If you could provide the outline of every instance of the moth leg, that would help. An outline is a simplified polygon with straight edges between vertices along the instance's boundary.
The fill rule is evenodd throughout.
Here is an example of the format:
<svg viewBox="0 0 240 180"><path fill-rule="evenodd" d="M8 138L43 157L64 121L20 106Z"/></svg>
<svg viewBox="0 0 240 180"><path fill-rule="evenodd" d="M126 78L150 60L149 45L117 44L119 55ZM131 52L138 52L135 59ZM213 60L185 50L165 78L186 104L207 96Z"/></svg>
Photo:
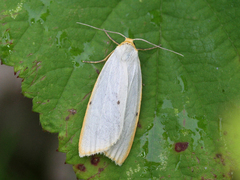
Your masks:
<svg viewBox="0 0 240 180"><path fill-rule="evenodd" d="M109 55L108 53L108 57L107 55L103 60L97 61L83 61L81 62L88 63L100 63L106 61L111 55L114 51L114 49ZM108 35L107 31L104 31L110 40L112 40L115 44L119 45L119 43L118 43L114 40L113 40L109 34Z"/></svg>
<svg viewBox="0 0 240 180"><path fill-rule="evenodd" d="M136 49L138 50L145 51L150 50L161 47L161 45L158 46L160 47L155 46L150 48L140 49Z"/></svg>
<svg viewBox="0 0 240 180"><path fill-rule="evenodd" d="M88 63L100 63L106 61L111 55L114 51L114 49L111 53L106 56L103 60L97 61L83 61L81 62Z"/></svg>
<svg viewBox="0 0 240 180"><path fill-rule="evenodd" d="M113 40L109 34L105 31L104 31L110 40L112 40L115 44L119 45L119 43L118 43L114 40Z"/></svg>

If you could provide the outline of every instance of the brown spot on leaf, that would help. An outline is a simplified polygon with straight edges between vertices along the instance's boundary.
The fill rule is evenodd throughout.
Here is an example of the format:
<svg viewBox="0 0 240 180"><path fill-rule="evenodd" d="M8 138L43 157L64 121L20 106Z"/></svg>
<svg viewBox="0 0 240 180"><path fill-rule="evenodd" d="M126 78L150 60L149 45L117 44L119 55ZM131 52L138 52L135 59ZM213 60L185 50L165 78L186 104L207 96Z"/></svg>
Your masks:
<svg viewBox="0 0 240 180"><path fill-rule="evenodd" d="M87 171L86 170L86 166L85 168L84 164L77 164L76 167L77 169L83 172Z"/></svg>
<svg viewBox="0 0 240 180"><path fill-rule="evenodd" d="M31 53L26 56L28 57L32 55L34 54L32 53Z"/></svg>
<svg viewBox="0 0 240 180"><path fill-rule="evenodd" d="M219 159L223 166L224 165L225 167L225 161L222 155L222 154L219 153L215 155L217 156L213 158L215 159Z"/></svg>
<svg viewBox="0 0 240 180"><path fill-rule="evenodd" d="M215 174L213 174L214 178L217 178L217 175Z"/></svg>
<svg viewBox="0 0 240 180"><path fill-rule="evenodd" d="M104 169L105 168L100 168L99 167L98 172L102 172Z"/></svg>
<svg viewBox="0 0 240 180"><path fill-rule="evenodd" d="M137 126L138 128L142 128L141 124L138 122Z"/></svg>
<svg viewBox="0 0 240 180"><path fill-rule="evenodd" d="M70 118L70 116L75 115L77 111L74 109L70 109L68 110L69 114L65 119L65 120L69 120Z"/></svg>
<svg viewBox="0 0 240 180"><path fill-rule="evenodd" d="M175 144L175 151L178 152L184 151L188 148L188 144L190 143L187 142L179 142Z"/></svg>
<svg viewBox="0 0 240 180"><path fill-rule="evenodd" d="M72 114L70 115L75 115L77 111L74 109L69 109L71 110L67 110Z"/></svg>
<svg viewBox="0 0 240 180"><path fill-rule="evenodd" d="M100 74L100 72L97 68L96 70L97 74Z"/></svg>
<svg viewBox="0 0 240 180"><path fill-rule="evenodd" d="M63 136L59 136L58 138L59 140L63 140L65 138Z"/></svg>
<svg viewBox="0 0 240 180"><path fill-rule="evenodd" d="M91 160L91 164L95 166L97 166L100 161L100 158L96 156L92 156Z"/></svg>
<svg viewBox="0 0 240 180"><path fill-rule="evenodd" d="M220 154L216 154L216 156L217 158L221 158L222 156L222 154L218 153Z"/></svg>
<svg viewBox="0 0 240 180"><path fill-rule="evenodd" d="M104 172L104 170L108 165L103 166L105 167L99 168L97 173L92 175L92 176L87 179L91 180L89 179L94 179L94 177L98 176L96 175L100 176L100 174L103 170Z"/></svg>

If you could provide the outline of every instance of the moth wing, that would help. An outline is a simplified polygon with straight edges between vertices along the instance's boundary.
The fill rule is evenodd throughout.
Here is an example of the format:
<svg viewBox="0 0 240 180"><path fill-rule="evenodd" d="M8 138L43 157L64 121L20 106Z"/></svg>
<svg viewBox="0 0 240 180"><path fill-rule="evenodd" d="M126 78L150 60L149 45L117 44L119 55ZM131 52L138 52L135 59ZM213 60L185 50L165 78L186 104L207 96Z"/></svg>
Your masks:
<svg viewBox="0 0 240 180"><path fill-rule="evenodd" d="M80 157L87 156L105 151L109 149L112 145L116 143L119 138L123 128L124 117L126 106L128 81L127 80L127 68L126 63L121 61L121 48L118 46L113 53L109 58L105 64L95 84L92 94L90 98L85 116L80 136L79 145L79 153Z"/></svg>
<svg viewBox="0 0 240 180"><path fill-rule="evenodd" d="M142 77L141 73L140 62L138 57L138 53L136 52L131 58L131 63L128 64L128 80L129 84L128 91L128 95L124 120L123 130L121 135L117 142L108 150L104 152L106 156L110 158L114 161L116 162L116 164L120 165L124 162L128 155L131 149L135 134L137 126L139 116L140 112L141 97L142 93Z"/></svg>

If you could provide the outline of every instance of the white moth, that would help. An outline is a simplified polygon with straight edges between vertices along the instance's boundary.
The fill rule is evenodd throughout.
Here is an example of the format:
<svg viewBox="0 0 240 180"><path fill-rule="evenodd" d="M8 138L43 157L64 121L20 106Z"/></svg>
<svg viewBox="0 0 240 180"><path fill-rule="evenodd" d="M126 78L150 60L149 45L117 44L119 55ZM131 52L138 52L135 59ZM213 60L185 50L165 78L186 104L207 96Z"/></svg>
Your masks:
<svg viewBox="0 0 240 180"><path fill-rule="evenodd" d="M84 119L79 142L79 157L89 156L98 153L103 153L118 165L122 165L129 153L133 142L139 117L142 92L142 80L140 64L138 54L138 50L133 43L134 40L141 40L153 45L154 47L148 49L159 48L164 49L175 53L181 55L181 54L175 52L161 47L151 43L143 39L130 39L119 33L98 28L79 22L77 23L96 29L104 31L112 41L107 32L118 34L125 37L125 41L118 45L114 51L107 56L104 60L108 60L107 61L100 73L96 82L89 101Z"/></svg>

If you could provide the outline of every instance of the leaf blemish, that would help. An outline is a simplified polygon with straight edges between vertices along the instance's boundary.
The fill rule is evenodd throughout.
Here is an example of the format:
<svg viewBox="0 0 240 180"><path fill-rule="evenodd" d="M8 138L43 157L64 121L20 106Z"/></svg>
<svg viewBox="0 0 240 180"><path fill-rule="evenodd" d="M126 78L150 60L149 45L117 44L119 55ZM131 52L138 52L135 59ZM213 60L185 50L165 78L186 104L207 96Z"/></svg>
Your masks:
<svg viewBox="0 0 240 180"><path fill-rule="evenodd" d="M75 115L77 111L74 109L70 109L68 110L69 114L65 119L66 121L69 120L71 115Z"/></svg>
<svg viewBox="0 0 240 180"><path fill-rule="evenodd" d="M34 54L32 53L31 53L26 56L28 57L32 55Z"/></svg>
<svg viewBox="0 0 240 180"><path fill-rule="evenodd" d="M188 144L190 143L187 142L179 142L175 144L175 151L178 152L184 151L188 148Z"/></svg>
<svg viewBox="0 0 240 180"><path fill-rule="evenodd" d="M105 168L100 168L99 167L98 172L102 172L104 169Z"/></svg>
<svg viewBox="0 0 240 180"><path fill-rule="evenodd" d="M138 122L137 126L138 128L142 128L141 124Z"/></svg>
<svg viewBox="0 0 240 180"><path fill-rule="evenodd" d="M86 166L85 168L84 164L77 164L76 167L78 170L85 172L86 170Z"/></svg>
<svg viewBox="0 0 240 180"><path fill-rule="evenodd" d="M223 166L225 166L225 161L222 154L218 153L217 155L216 153L216 157L213 158L215 159L219 159Z"/></svg>
<svg viewBox="0 0 240 180"><path fill-rule="evenodd" d="M220 154L216 154L217 159L218 158L221 158L223 156Z"/></svg>
<svg viewBox="0 0 240 180"><path fill-rule="evenodd" d="M74 109L69 109L71 110L67 110L72 114L70 115L75 115L77 111Z"/></svg>
<svg viewBox="0 0 240 180"><path fill-rule="evenodd" d="M91 163L92 165L97 166L100 161L100 158L96 156L92 156Z"/></svg>
<svg viewBox="0 0 240 180"><path fill-rule="evenodd" d="M97 74L100 74L100 72L97 68L96 70Z"/></svg>

